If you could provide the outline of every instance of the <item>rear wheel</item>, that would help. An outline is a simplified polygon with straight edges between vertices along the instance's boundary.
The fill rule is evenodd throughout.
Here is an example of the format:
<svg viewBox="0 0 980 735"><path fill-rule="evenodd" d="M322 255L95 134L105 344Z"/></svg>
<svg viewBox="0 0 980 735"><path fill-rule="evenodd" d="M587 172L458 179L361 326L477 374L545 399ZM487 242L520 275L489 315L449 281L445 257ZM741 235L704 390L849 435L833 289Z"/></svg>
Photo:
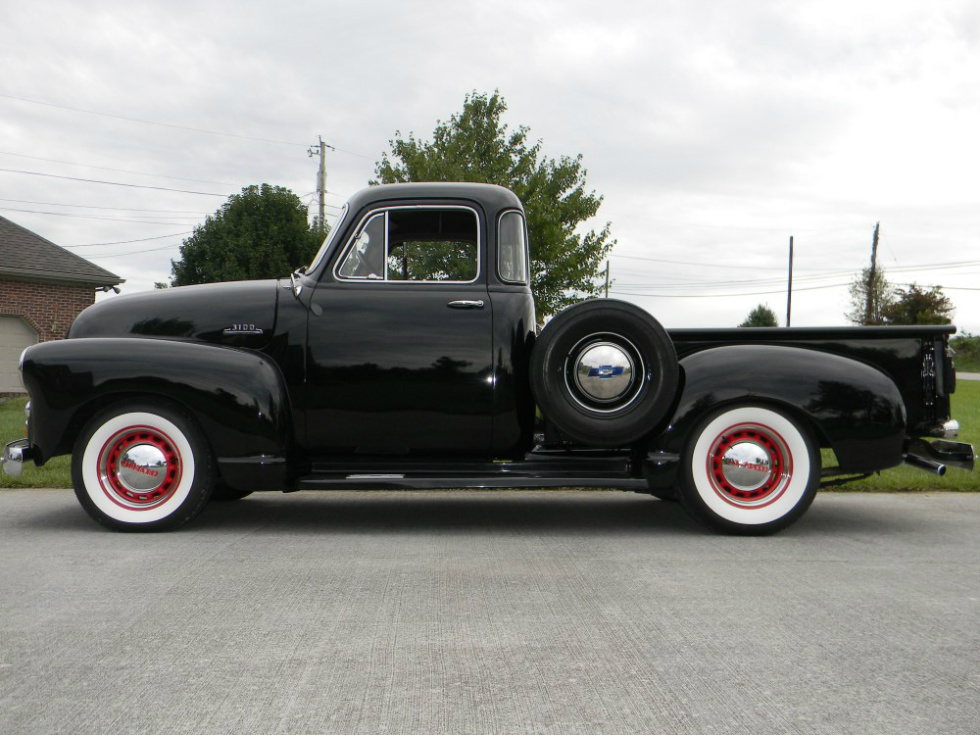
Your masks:
<svg viewBox="0 0 980 735"><path fill-rule="evenodd" d="M692 432L682 459L681 499L686 509L695 517L718 530L742 535L763 535L773 533L792 524L804 513L814 499L820 481L820 458L817 445L804 425L784 413L763 406L748 405L725 409L711 415Z"/></svg>
<svg viewBox="0 0 980 735"><path fill-rule="evenodd" d="M542 331L532 354L531 380L535 398L546 417L570 439L593 446L620 447L635 442L654 430L667 416L676 394L679 370L672 342L661 325L650 314L629 303L613 300L595 300L569 307L556 315Z"/></svg>
<svg viewBox="0 0 980 735"><path fill-rule="evenodd" d="M88 423L77 440L72 459L72 476L75 493L84 509L99 523L115 530L130 531L155 531L176 528L195 517L208 501L215 477L214 464L210 449L203 435L191 418L179 410L157 404L140 404L132 406L116 406L101 412Z"/></svg>

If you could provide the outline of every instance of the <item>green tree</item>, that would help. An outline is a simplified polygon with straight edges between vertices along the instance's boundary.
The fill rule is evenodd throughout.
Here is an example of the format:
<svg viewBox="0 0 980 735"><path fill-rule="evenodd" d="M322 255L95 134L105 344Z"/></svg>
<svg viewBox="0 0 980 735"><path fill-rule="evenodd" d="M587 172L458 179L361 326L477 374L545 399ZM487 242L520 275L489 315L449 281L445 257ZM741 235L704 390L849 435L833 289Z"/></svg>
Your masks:
<svg viewBox="0 0 980 735"><path fill-rule="evenodd" d="M377 180L371 184L417 181L466 181L498 184L513 190L524 203L528 226L533 289L538 321L542 321L565 305L600 294L599 269L615 242L611 239L609 222L599 231L580 232L580 224L595 216L603 198L586 189L586 173L581 155L552 159L541 156L541 141L529 143L529 128L522 126L511 132L501 119L508 106L498 92L490 96L473 92L465 96L462 112L452 116L448 122L438 121L430 141L418 140L412 132L404 139L397 130L390 144L391 154L384 153L376 168Z"/></svg>
<svg viewBox="0 0 980 735"><path fill-rule="evenodd" d="M980 336L964 332L950 339L950 346L955 354L955 365L957 370L964 372L980 372Z"/></svg>
<svg viewBox="0 0 980 735"><path fill-rule="evenodd" d="M942 293L941 287L937 286L927 290L913 283L906 289L896 287L891 303L882 311L886 323L897 325L950 324L954 307L949 298Z"/></svg>
<svg viewBox="0 0 980 735"><path fill-rule="evenodd" d="M873 270L869 267L862 270L861 274L850 286L851 307L846 316L854 324L867 326L874 325L882 325L886 323L884 313L893 301L892 286L887 280L882 269L877 268ZM870 303L870 313L868 308Z"/></svg>
<svg viewBox="0 0 980 735"><path fill-rule="evenodd" d="M222 281L258 279L284 276L299 266L311 262L323 237L308 223L306 207L298 197L287 188L262 184L243 188L241 194L233 195L182 243L179 260L172 261L172 285L177 286Z"/></svg>
<svg viewBox="0 0 980 735"><path fill-rule="evenodd" d="M776 313L766 304L759 304L751 311L743 322L738 325L740 327L777 327L778 323Z"/></svg>

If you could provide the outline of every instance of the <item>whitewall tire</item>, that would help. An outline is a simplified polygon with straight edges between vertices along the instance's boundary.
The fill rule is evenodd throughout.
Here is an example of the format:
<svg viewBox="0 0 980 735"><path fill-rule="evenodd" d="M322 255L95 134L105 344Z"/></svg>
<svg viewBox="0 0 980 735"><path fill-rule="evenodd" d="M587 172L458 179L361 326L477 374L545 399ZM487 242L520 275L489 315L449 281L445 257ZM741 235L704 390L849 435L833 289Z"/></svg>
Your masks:
<svg viewBox="0 0 980 735"><path fill-rule="evenodd" d="M768 407L753 405L743 405L716 412L700 423L691 434L683 456L681 497L685 507L695 517L713 527L726 532L753 535L773 533L795 522L807 509L815 496L820 480L820 457L817 444L805 427L788 415Z"/></svg>
<svg viewBox="0 0 980 735"><path fill-rule="evenodd" d="M114 530L151 531L176 528L197 515L209 499L215 478L214 464L208 444L193 420L182 412L164 405L142 404L137 406L118 405L99 413L88 423L76 442L72 460L72 475L75 493L83 507L95 520Z"/></svg>

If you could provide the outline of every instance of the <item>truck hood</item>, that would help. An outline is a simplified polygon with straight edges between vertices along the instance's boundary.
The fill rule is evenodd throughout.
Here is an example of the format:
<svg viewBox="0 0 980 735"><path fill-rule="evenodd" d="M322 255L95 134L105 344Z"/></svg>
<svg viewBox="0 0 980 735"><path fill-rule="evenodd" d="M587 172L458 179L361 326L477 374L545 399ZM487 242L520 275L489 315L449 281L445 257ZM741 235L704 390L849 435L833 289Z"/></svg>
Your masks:
<svg viewBox="0 0 980 735"><path fill-rule="evenodd" d="M111 337L140 337L197 341L256 349L260 349L268 343L275 330L278 295L281 289L277 280L262 280L219 283L163 289L109 298L87 308L76 318L69 331L68 338Z"/></svg>

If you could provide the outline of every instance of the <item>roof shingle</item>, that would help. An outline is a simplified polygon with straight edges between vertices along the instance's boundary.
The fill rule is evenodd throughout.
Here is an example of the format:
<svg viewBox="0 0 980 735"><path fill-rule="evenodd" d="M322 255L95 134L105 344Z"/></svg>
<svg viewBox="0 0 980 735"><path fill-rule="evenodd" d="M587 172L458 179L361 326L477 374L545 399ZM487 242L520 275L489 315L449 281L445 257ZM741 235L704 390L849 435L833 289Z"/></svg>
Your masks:
<svg viewBox="0 0 980 735"><path fill-rule="evenodd" d="M9 220L0 215L0 276L18 280L67 282L97 286L109 286L122 283L123 279Z"/></svg>

